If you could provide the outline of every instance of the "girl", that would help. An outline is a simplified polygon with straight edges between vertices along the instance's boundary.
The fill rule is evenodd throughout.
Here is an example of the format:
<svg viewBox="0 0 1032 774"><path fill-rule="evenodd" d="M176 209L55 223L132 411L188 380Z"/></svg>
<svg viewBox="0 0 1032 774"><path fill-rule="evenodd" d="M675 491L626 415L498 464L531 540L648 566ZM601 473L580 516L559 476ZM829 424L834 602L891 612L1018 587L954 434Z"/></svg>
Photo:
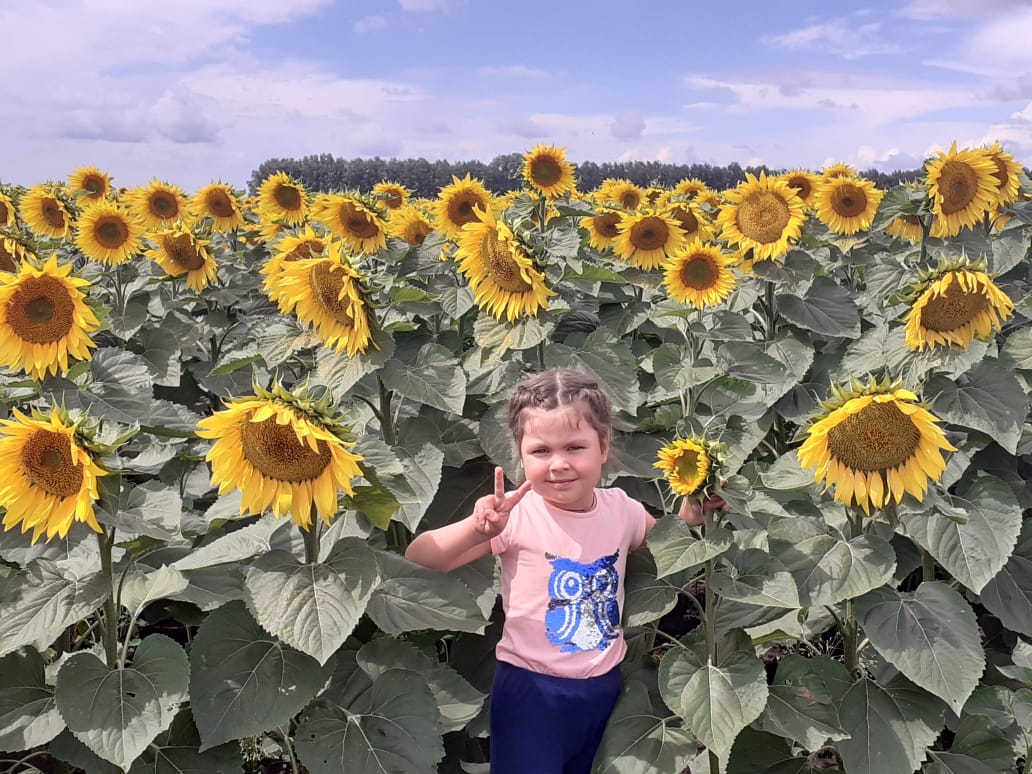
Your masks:
<svg viewBox="0 0 1032 774"><path fill-rule="evenodd" d="M515 490L506 492L502 468L496 468L494 493L478 499L469 518L417 536L405 556L422 565L446 572L492 552L501 560L501 592L505 619L491 696L491 774L587 774L621 687L620 664L626 649L620 622L627 554L642 544L656 520L619 488L598 488L611 445L612 426L610 402L595 380L575 370L548 370L518 384L509 406L509 426L527 479ZM702 524L702 508L686 501L680 514L690 525Z"/></svg>

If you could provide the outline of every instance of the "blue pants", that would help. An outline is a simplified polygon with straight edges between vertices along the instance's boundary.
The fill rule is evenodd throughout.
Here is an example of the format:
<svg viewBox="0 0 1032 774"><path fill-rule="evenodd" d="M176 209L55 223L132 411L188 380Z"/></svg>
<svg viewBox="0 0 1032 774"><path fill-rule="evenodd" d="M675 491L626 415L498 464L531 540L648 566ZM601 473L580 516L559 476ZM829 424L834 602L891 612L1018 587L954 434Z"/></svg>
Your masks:
<svg viewBox="0 0 1032 774"><path fill-rule="evenodd" d="M619 666L601 676L583 679L564 678L541 674L498 661L491 696L491 736L490 740L491 774L590 774L591 766L609 717L621 690L621 676Z"/></svg>

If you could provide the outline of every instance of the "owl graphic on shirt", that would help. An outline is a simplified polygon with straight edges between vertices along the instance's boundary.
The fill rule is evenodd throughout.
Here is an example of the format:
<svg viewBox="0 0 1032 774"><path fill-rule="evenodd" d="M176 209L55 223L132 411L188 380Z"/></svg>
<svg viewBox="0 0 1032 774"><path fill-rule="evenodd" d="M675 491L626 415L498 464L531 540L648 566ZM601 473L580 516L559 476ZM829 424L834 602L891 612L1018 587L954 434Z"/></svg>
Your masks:
<svg viewBox="0 0 1032 774"><path fill-rule="evenodd" d="M546 635L551 643L561 647L562 652L605 650L618 635L620 613L617 598L619 579L616 563L619 555L619 551L588 564L550 554L545 555L553 568L548 581L549 602L545 616Z"/></svg>

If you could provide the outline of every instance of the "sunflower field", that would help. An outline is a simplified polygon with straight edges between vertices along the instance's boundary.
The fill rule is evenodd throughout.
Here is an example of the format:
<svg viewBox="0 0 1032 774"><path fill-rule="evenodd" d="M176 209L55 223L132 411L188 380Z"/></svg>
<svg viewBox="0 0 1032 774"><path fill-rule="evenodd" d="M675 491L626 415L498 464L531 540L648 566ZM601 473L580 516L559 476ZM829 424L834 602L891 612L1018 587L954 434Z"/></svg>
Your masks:
<svg viewBox="0 0 1032 774"><path fill-rule="evenodd" d="M604 484L623 487L660 518L646 545L629 556L626 582L624 687L595 764L606 774L782 774L818 771L852 774L1028 774L1032 769L1032 428L1032 182L1000 144L935 153L914 181L883 191L846 165L749 177L734 189L716 192L694 178L664 189L614 179L582 192L563 148L540 145L523 154L523 189L496 197L468 174L421 201L395 180L366 191L314 192L282 172L268 177L252 197L216 181L190 195L163 179L126 191L94 166L28 188L0 183L0 760L7 772L379 773L487 772L489 689L501 623L491 556L445 575L403 558L414 533L468 516L475 498L491 490L494 464L520 480L504 412L517 380L556 365L591 372L606 388L615 410L616 437ZM730 505L693 529L676 516L682 499L718 494Z"/></svg>

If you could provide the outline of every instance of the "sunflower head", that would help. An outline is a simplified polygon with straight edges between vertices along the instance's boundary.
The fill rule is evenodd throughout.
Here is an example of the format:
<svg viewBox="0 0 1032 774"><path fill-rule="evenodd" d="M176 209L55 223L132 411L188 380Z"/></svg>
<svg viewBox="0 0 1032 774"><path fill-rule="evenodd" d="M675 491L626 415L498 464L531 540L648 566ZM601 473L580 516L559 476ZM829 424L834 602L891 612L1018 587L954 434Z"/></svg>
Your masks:
<svg viewBox="0 0 1032 774"><path fill-rule="evenodd" d="M706 241L713 239L712 226L710 220L697 203L684 199L679 199L666 204L661 210L668 214L677 222L688 241L695 239Z"/></svg>
<svg viewBox="0 0 1032 774"><path fill-rule="evenodd" d="M601 204L615 205L628 211L635 211L645 202L646 196L644 189L628 180L622 179L605 179L596 192L595 200Z"/></svg>
<svg viewBox="0 0 1032 774"><path fill-rule="evenodd" d="M958 152L955 141L948 152L939 152L936 158L926 163L926 182L935 219L933 235L944 237L956 236L962 228L970 227L982 220L986 212L992 209L999 196L998 164L985 151L976 149L965 149Z"/></svg>
<svg viewBox="0 0 1032 774"><path fill-rule="evenodd" d="M818 184L822 181L822 177L806 170L800 169L796 169L785 173L780 176L797 194L807 208L812 208L814 196Z"/></svg>
<svg viewBox="0 0 1032 774"><path fill-rule="evenodd" d="M721 228L721 238L743 251L751 251L751 261L778 260L789 252L793 243L799 239L805 216L805 206L795 191L783 179L768 176L762 172L759 178L747 173L746 180L735 189L725 193L727 202L721 209L716 222Z"/></svg>
<svg viewBox="0 0 1032 774"><path fill-rule="evenodd" d="M621 210L601 208L599 214L583 218L580 223L588 232L590 247L600 251L604 251L612 247L620 233L619 225L623 214Z"/></svg>
<svg viewBox="0 0 1032 774"><path fill-rule="evenodd" d="M998 287L980 264L971 264L963 260L941 265L930 273L923 273L906 298L909 308L904 318L905 340L909 349L916 350L938 346L955 346L966 349L975 338L986 339L1001 328L1002 324L1013 314L1014 305L1010 298Z"/></svg>
<svg viewBox="0 0 1032 774"><path fill-rule="evenodd" d="M678 495L702 499L719 483L723 467L723 445L696 435L684 438L677 438L659 450L654 466L663 472L664 477L673 492Z"/></svg>
<svg viewBox="0 0 1032 774"><path fill-rule="evenodd" d="M326 194L318 196L313 207L313 217L346 245L352 252L367 254L375 254L386 247L387 225L383 212L375 206L375 202L366 199L356 194Z"/></svg>
<svg viewBox="0 0 1032 774"><path fill-rule="evenodd" d="M850 235L869 228L884 194L872 181L858 177L849 177L843 176L824 179L817 187L813 199L818 219L836 234Z"/></svg>
<svg viewBox="0 0 1032 774"><path fill-rule="evenodd" d="M921 502L926 492L929 480L938 482L946 468L942 450L956 451L946 439L937 419L910 391L901 388L887 379L880 383L873 379L866 385L855 381L849 389L835 385L832 389L832 398L822 404L822 411L811 419L808 436L798 450L798 458L802 468L815 468L815 480L835 489L834 498L848 507L861 507L868 515L872 506L877 510L900 500L908 492Z"/></svg>
<svg viewBox="0 0 1032 774"><path fill-rule="evenodd" d="M111 197L114 193L110 176L105 172L96 167L90 166L78 167L68 178L68 190L81 206L87 206L92 203Z"/></svg>
<svg viewBox="0 0 1032 774"><path fill-rule="evenodd" d="M671 192L672 196L680 196L692 200L700 197L700 195L711 193L709 186L703 181L697 178L684 178L674 185Z"/></svg>
<svg viewBox="0 0 1032 774"><path fill-rule="evenodd" d="M281 221L288 225L297 225L302 223L307 215L307 194L303 185L285 173L281 171L267 177L259 187L257 199L257 208L262 221Z"/></svg>
<svg viewBox="0 0 1032 774"><path fill-rule="evenodd" d="M892 220L884 230L887 235L894 236L914 244L920 244L924 238L924 230L921 217L913 214L907 215L899 215Z"/></svg>
<svg viewBox="0 0 1032 774"><path fill-rule="evenodd" d="M486 212L492 210L492 197L481 181L471 178L468 173L463 179L453 176L453 183L442 188L433 209L437 228L444 232L449 239L456 240L462 233L463 226L477 221L477 210Z"/></svg>
<svg viewBox="0 0 1032 774"><path fill-rule="evenodd" d="M0 228L9 228L16 226L16 209L12 199L0 186Z"/></svg>
<svg viewBox="0 0 1032 774"><path fill-rule="evenodd" d="M187 288L200 292L217 278L217 264L211 253L209 241L197 235L189 229L180 224L176 226L170 226L149 236L155 247L147 252L146 256L160 265L168 276L176 277L185 275Z"/></svg>
<svg viewBox="0 0 1032 774"><path fill-rule="evenodd" d="M78 222L75 240L76 247L90 259L104 264L115 265L126 262L142 250L142 226L129 211L112 201L101 201L84 210Z"/></svg>
<svg viewBox="0 0 1032 774"><path fill-rule="evenodd" d="M19 217L36 234L60 239L65 237L72 224L72 207L65 194L58 186L51 184L41 184L31 188L22 195L19 201Z"/></svg>
<svg viewBox="0 0 1032 774"><path fill-rule="evenodd" d="M318 232L307 223L302 230L291 230L278 233L269 241L268 248L271 256L260 272L267 276L278 276L282 269L283 264L299 260L304 260L323 255L330 242L330 238Z"/></svg>
<svg viewBox="0 0 1032 774"><path fill-rule="evenodd" d="M685 234L677 220L667 211L642 210L623 213L618 224L619 233L614 244L614 251L617 256L638 268L647 270L658 268L669 257L682 249L686 241Z"/></svg>
<svg viewBox="0 0 1032 774"><path fill-rule="evenodd" d="M28 258L33 258L34 256L30 248L25 245L15 234L6 234L0 233L0 272L17 272L22 263Z"/></svg>
<svg viewBox="0 0 1032 774"><path fill-rule="evenodd" d="M996 206L1000 207L1017 201L1020 193L1020 177L1022 173L1022 166L1014 159L1013 155L1003 150L998 140L990 147L983 150L996 166L994 174L996 188Z"/></svg>
<svg viewBox="0 0 1032 774"><path fill-rule="evenodd" d="M229 185L221 182L215 182L201 187L189 201L189 208L194 217L198 219L202 228L215 232L227 232L242 228L245 224L240 197L240 194Z"/></svg>
<svg viewBox="0 0 1032 774"><path fill-rule="evenodd" d="M411 195L408 189L399 183L388 181L382 181L373 186L372 191L373 196L382 203L385 208L391 211L397 211L402 209L407 206Z"/></svg>
<svg viewBox="0 0 1032 774"><path fill-rule="evenodd" d="M859 174L856 168L843 162L838 162L825 166L822 171L821 175L825 180L829 179L858 177Z"/></svg>
<svg viewBox="0 0 1032 774"><path fill-rule="evenodd" d="M566 160L566 149L549 146L542 143L529 150L523 157L522 174L527 186L548 198L556 198L574 190L576 186L573 165Z"/></svg>
<svg viewBox="0 0 1032 774"><path fill-rule="evenodd" d="M148 229L159 229L170 223L175 222L188 216L188 201L181 188L155 178L149 184L129 191L124 198L128 205L132 214Z"/></svg>
<svg viewBox="0 0 1032 774"><path fill-rule="evenodd" d="M392 214L389 224L389 230L391 235L404 241L411 246L420 246L435 227L428 216L418 207L408 205Z"/></svg>
<svg viewBox="0 0 1032 774"><path fill-rule="evenodd" d="M695 239L664 263L664 283L671 298L699 309L722 303L735 287L735 277L730 268L735 262L733 257L723 254L715 247Z"/></svg>

